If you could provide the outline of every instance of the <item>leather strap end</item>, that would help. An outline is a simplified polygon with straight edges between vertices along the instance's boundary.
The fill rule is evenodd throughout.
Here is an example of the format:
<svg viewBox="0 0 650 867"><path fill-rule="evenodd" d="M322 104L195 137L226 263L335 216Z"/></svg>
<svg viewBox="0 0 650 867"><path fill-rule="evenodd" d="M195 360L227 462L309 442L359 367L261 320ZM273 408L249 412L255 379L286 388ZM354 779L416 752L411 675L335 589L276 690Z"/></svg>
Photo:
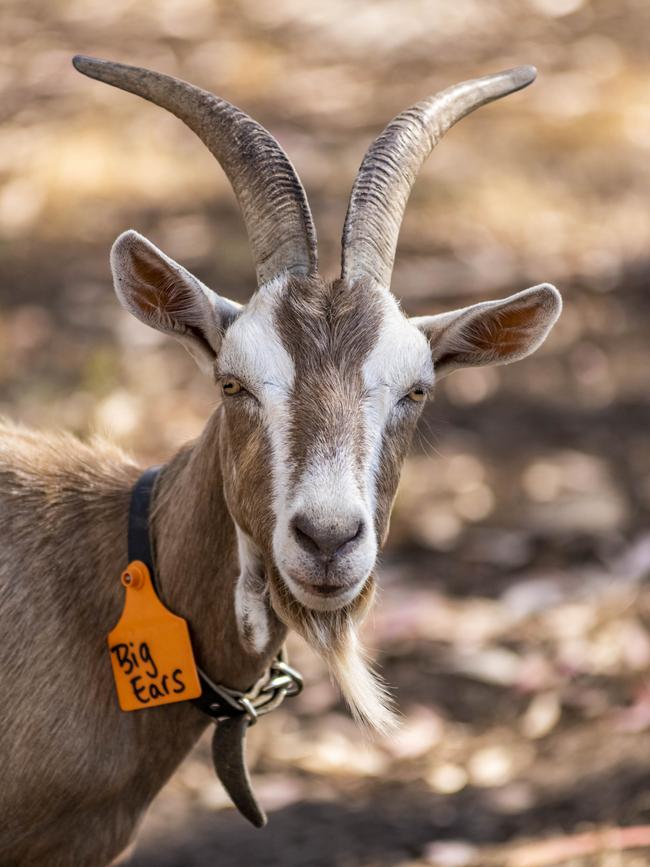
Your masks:
<svg viewBox="0 0 650 867"><path fill-rule="evenodd" d="M220 721L216 726L212 742L212 755L215 772L238 811L256 828L263 828L267 822L266 814L260 806L253 792L245 757L245 738L249 722L246 716L242 715Z"/></svg>

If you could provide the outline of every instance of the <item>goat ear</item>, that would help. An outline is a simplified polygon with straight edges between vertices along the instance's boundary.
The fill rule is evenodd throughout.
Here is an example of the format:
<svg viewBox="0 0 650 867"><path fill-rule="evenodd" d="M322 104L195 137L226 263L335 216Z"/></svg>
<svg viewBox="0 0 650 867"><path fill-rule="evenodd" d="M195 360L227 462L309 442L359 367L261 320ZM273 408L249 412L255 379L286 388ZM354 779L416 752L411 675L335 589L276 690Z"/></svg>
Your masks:
<svg viewBox="0 0 650 867"><path fill-rule="evenodd" d="M423 331L429 340L436 374L438 378L460 367L505 364L526 357L542 344L561 312L562 304L560 293L551 284L541 284L501 300L481 303L459 310L434 316L412 318L411 322Z"/></svg>
<svg viewBox="0 0 650 867"><path fill-rule="evenodd" d="M130 230L117 237L111 252L111 265L116 293L123 306L137 318L153 328L172 335L182 342L201 368L207 372L211 372L225 329L241 310L239 305L219 296L203 284L185 269L136 232Z"/></svg>

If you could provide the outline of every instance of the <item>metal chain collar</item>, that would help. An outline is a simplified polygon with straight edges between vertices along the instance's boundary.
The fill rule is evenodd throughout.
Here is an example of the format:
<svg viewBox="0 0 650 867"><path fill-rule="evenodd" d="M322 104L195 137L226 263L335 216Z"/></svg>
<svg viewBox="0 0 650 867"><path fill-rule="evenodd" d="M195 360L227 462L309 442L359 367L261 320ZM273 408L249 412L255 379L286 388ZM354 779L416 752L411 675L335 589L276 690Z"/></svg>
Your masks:
<svg viewBox="0 0 650 867"><path fill-rule="evenodd" d="M232 707L248 717L249 725L253 725L259 717L275 709L288 697L296 696L302 691L303 685L302 675L288 664L286 651L283 646L265 673L250 690L244 692L213 683L202 671L203 676L211 688ZM209 707L216 714L222 709L217 703Z"/></svg>

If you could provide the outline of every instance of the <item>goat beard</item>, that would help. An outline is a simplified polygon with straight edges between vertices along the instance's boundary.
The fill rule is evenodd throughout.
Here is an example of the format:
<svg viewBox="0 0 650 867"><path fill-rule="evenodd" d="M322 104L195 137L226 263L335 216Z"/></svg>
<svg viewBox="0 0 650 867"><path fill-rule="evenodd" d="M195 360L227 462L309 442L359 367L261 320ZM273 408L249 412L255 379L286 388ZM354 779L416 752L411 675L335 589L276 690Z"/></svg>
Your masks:
<svg viewBox="0 0 650 867"><path fill-rule="evenodd" d="M318 611L307 608L293 596L280 576L273 569L270 584L270 600L275 613L286 626L296 631L326 663L332 679L337 683L355 719L367 729L384 735L396 727L397 721L392 700L382 679L371 667L365 650L359 641L358 628L370 609L374 599L376 588L375 577L371 575L358 595L347 605L332 611Z"/></svg>

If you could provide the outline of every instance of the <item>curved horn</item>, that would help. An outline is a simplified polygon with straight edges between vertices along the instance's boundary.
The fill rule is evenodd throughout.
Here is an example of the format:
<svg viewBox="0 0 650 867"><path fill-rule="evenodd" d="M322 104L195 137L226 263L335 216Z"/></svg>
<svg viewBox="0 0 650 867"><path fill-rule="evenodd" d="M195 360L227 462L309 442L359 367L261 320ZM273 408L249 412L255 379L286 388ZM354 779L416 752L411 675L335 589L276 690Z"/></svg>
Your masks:
<svg viewBox="0 0 650 867"><path fill-rule="evenodd" d="M221 165L233 188L242 210L251 246L259 284L263 284L284 270L301 275L314 273L317 268L316 235L304 189L291 163L281 147L268 131L242 111L221 98L178 79L141 68L82 56L75 56L72 63L79 72L142 97L176 115L201 139Z"/></svg>
<svg viewBox="0 0 650 867"><path fill-rule="evenodd" d="M389 288L398 237L406 204L416 176L424 161L447 130L461 118L483 105L525 87L536 78L536 69L530 66L521 66L500 73L455 85L414 105L392 120L366 153L353 186L342 236L342 277L352 279L365 275L373 277L382 286Z"/></svg>

